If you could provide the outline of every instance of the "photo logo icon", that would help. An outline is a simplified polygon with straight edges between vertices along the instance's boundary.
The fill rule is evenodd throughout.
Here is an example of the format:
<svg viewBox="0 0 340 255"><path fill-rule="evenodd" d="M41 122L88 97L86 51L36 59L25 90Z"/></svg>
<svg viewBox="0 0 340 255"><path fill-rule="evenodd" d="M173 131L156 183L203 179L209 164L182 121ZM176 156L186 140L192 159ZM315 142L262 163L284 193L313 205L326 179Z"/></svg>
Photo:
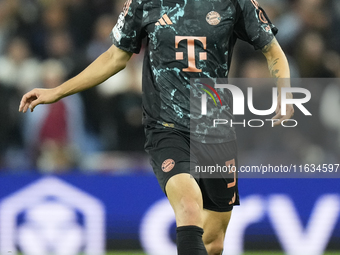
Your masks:
<svg viewBox="0 0 340 255"><path fill-rule="evenodd" d="M215 89L211 86L207 84L203 83L197 83L204 86L200 89L206 93L202 94L201 101L201 113L202 115L206 115L207 113L207 93L214 102L215 106L217 106L217 102L214 96L212 95L214 94L219 101L220 105L223 106L222 100L221 99L219 95ZM213 94L211 92L212 90ZM205 87L207 88L204 88Z"/></svg>

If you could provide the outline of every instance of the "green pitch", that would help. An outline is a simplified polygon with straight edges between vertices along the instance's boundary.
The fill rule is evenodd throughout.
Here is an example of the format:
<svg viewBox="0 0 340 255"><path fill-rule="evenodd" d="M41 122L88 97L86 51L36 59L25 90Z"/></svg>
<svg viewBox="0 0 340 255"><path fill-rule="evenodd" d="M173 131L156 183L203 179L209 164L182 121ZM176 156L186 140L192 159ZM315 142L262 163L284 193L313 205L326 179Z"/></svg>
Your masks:
<svg viewBox="0 0 340 255"><path fill-rule="evenodd" d="M242 255L284 255L284 253L275 251L274 252L268 251L260 251L252 252L248 251L250 252L246 252ZM134 251L129 252L127 250L126 252L120 251L114 252L116 251L110 251L112 252L108 252L107 255L148 255L142 252ZM340 255L340 251L338 252L327 252L323 255Z"/></svg>

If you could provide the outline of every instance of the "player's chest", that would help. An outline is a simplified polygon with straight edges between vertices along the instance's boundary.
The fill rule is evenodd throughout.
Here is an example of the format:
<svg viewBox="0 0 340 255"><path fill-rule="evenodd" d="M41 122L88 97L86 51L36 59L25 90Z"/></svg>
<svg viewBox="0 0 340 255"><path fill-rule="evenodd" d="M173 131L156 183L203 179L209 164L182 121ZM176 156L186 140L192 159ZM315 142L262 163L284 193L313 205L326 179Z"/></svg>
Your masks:
<svg viewBox="0 0 340 255"><path fill-rule="evenodd" d="M209 40L225 40L231 36L235 20L235 9L230 0L153 0L144 6L143 12L144 28L151 42L155 43L171 41L176 36L188 37L192 36L205 37Z"/></svg>

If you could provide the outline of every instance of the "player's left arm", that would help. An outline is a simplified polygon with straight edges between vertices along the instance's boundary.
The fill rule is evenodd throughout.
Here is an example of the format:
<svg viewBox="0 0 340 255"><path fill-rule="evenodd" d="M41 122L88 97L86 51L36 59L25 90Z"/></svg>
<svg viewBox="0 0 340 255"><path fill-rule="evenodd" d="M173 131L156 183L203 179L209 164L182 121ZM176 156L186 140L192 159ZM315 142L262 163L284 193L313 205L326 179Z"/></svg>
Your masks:
<svg viewBox="0 0 340 255"><path fill-rule="evenodd" d="M268 66L271 76L277 80L278 96L278 102L276 110L276 115L271 119L280 119L274 123L274 126L280 125L283 120L289 119L293 116L294 112L293 105L287 105L286 110L286 114L284 115L281 114L281 89L284 87L290 87L290 74L289 65L286 57L278 42L275 37L270 43L266 45L262 48L262 52L267 60ZM286 98L292 98L292 94L287 92Z"/></svg>

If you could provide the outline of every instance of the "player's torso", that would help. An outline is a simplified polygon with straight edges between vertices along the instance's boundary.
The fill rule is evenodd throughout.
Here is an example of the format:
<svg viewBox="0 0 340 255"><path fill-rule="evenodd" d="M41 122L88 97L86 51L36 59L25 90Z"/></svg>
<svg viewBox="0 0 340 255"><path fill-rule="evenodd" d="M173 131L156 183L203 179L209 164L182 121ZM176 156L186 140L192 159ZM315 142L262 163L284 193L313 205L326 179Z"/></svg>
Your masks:
<svg viewBox="0 0 340 255"><path fill-rule="evenodd" d="M199 100L202 92L199 87L195 88L192 84L193 79L208 78L214 79L226 77L228 73L230 56L234 42L233 31L236 18L236 13L234 5L231 0L154 0L146 1L143 7L143 28L148 38L148 44L144 63L143 82L143 105L147 120L153 119L159 124L173 127L189 132L193 115L191 102ZM206 140L206 136L211 133L205 125L201 125L194 133L199 134L201 139ZM231 118L227 108L219 108L216 110L224 112L223 118ZM229 102L229 94L220 95L224 102ZM226 138L226 134L214 134L213 136ZM213 141L218 141L215 137Z"/></svg>
<svg viewBox="0 0 340 255"><path fill-rule="evenodd" d="M234 4L229 0L152 0L145 3L143 7L143 19L145 26L144 28L147 34L151 61L157 61L154 64L161 68L176 68L176 71L190 73L190 76L198 77L194 73L198 74L199 77L220 76L225 76L228 70L227 61L232 42L231 41L236 16Z"/></svg>

